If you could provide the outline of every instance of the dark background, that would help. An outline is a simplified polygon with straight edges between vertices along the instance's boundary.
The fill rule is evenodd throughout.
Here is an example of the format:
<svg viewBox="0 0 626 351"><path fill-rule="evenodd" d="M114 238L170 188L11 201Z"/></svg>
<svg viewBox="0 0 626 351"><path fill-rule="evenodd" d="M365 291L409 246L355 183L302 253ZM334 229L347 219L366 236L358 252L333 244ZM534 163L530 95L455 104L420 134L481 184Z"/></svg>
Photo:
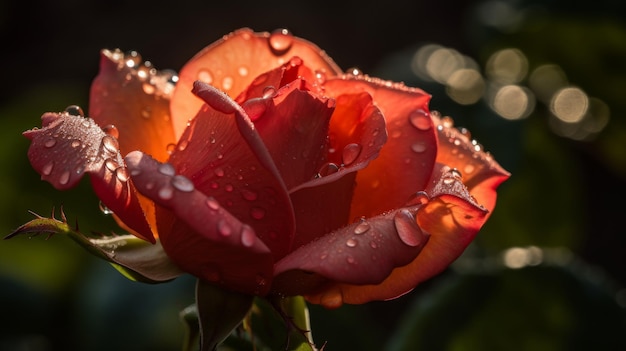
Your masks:
<svg viewBox="0 0 626 351"><path fill-rule="evenodd" d="M465 126L514 176L500 187L497 209L465 256L443 274L397 300L327 311L311 305L313 335L319 346L327 342L326 350L358 349L365 350L625 350L626 264L625 196L626 155L626 5L620 1L388 1L384 2L340 1L263 2L163 1L3 1L0 5L0 33L2 80L0 95L0 237L32 218L28 210L44 215L62 205L71 222L78 221L82 230L106 232L115 228L112 220L98 211L98 202L85 182L71 192L57 192L31 169L25 154L29 143L20 133L40 124L39 117L45 111L59 111L74 103L87 108L89 87L98 70L99 51L103 48L135 50L160 69L178 69L200 49L241 26L267 32L282 27L321 46L341 68L356 67L373 76L402 81L433 93L432 108L453 116L458 126ZM168 284L149 286L130 282L66 238L21 238L0 242L0 350L172 350L180 347L183 331L177 312L193 302L193 280L187 276ZM410 70L411 57L419 47L430 42L449 47L474 59L483 69L489 57L500 48L517 48L526 56L530 70L547 63L559 65L572 85L603 101L610 109L610 122L598 133L583 140L570 139L551 127L549 107L539 101L528 118L515 121L502 120L483 99L472 105L459 105L448 97L444 85L418 78ZM502 261L511 248L540 255L517 270L507 267Z"/></svg>

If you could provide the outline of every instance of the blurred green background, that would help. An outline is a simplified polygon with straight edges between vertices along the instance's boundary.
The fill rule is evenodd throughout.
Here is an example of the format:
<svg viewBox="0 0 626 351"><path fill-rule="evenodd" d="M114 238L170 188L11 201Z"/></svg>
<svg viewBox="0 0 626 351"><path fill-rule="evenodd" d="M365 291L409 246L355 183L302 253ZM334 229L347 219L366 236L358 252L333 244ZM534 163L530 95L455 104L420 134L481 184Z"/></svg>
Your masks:
<svg viewBox="0 0 626 351"><path fill-rule="evenodd" d="M178 69L198 50L229 32L244 26L262 32L284 27L322 47L342 68L356 67L373 76L405 82L433 93L431 108L454 118L457 126L465 127L513 176L501 186L495 212L474 243L449 270L399 299L330 311L311 305L314 340L328 350L626 350L626 231L621 223L626 211L626 99L622 96L626 91L626 3L617 0L569 1L492 0L488 1L389 1L376 4L353 1L252 2L162 1L0 1L0 67L4 67L0 98L0 195L0 237L32 218L28 210L45 215L62 206L70 222L78 222L82 231L108 232L115 229L112 219L102 214L86 180L70 192L57 192L31 169L26 156L28 142L20 133L40 124L39 116L45 111L60 111L72 103L87 107L90 82L97 73L100 48L135 50L159 69ZM93 257L65 237L0 240L0 350L178 350L182 343L183 328L177 312L193 302L193 279L186 277L156 287L130 282L105 263Z"/></svg>

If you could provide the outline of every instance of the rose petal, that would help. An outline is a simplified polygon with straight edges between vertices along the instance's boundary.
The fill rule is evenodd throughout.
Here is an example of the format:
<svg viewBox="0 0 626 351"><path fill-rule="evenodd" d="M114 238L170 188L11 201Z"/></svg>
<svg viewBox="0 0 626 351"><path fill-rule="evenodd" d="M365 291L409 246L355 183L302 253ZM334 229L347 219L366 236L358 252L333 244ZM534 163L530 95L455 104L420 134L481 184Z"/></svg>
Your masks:
<svg viewBox="0 0 626 351"><path fill-rule="evenodd" d="M89 115L102 127L113 125L119 134L118 138L120 150L123 155L134 150L141 150L164 162L168 157L167 146L175 141L170 114L169 102L173 91L174 83L167 83L172 74L159 72L150 67L138 63L130 66L126 64L137 57L126 56L118 50L114 51L104 50L101 53L100 70L91 87Z"/></svg>
<svg viewBox="0 0 626 351"><path fill-rule="evenodd" d="M379 109L374 105L370 95L365 92L353 95L347 94L338 97L335 111L330 121L331 149L327 156L328 162L318 170L318 178L307 182L292 190L291 196L296 215L297 233L293 247L298 247L311 241L323 235L346 225L351 220L350 213L350 206L354 190L354 182L357 172L367 166L369 162L376 158L387 138L385 130L385 121ZM316 217L310 214L317 213Z"/></svg>
<svg viewBox="0 0 626 351"><path fill-rule="evenodd" d="M329 285L357 284L355 285L377 284L385 280L394 268L403 266L413 261L428 241L428 235L418 227L413 213L415 209L402 209L352 224L299 248L276 264L274 290L287 295L295 295L316 293L321 287L324 292Z"/></svg>
<svg viewBox="0 0 626 351"><path fill-rule="evenodd" d="M461 182L458 174L446 166L436 169L429 187L430 200L418 208L417 215L417 224L422 231L431 234L428 242L416 258L406 266L396 268L386 279L379 284L373 285L360 285L338 284L330 286L319 292L305 296L310 302L325 305L332 308L336 307L342 303L359 304L375 300L386 300L400 296L410 291L418 284L440 273L452 263L465 249L473 239L478 231L487 219L487 210L483 207L478 205Z"/></svg>
<svg viewBox="0 0 626 351"><path fill-rule="evenodd" d="M370 217L392 209L402 207L411 193L424 189L430 175L423 170L431 170L437 153L436 134L428 110L429 95L419 89L407 87L398 83L391 83L364 76L353 76L347 75L340 78L328 79L324 85L327 95L337 97L343 94L351 94L366 92L372 96L375 104L384 115L388 138L378 157L357 174L355 193L350 218Z"/></svg>
<svg viewBox="0 0 626 351"><path fill-rule="evenodd" d="M304 81L298 79L281 88L273 98L273 103L268 105L263 114L255 119L254 123L257 130L274 161L288 190L312 179L326 159L328 127L330 118L334 108L334 101L314 95L303 89Z"/></svg>
<svg viewBox="0 0 626 351"><path fill-rule="evenodd" d="M278 33L274 36L267 32L256 33L249 29L245 28L236 31L226 36L221 40L209 45L188 61L180 72L180 78L175 91L172 102L172 115L174 123L175 136L180 136L185 128L189 116L193 116L203 103L190 93L193 84L196 80L200 80L226 92L233 98L243 91L256 77L286 62L288 58L299 56L311 70L325 72L329 75L339 74L341 71L326 53L310 42L303 39ZM277 42L282 45L278 50L274 49Z"/></svg>
<svg viewBox="0 0 626 351"><path fill-rule="evenodd" d="M60 190L68 189L75 186L82 177L85 172L91 173L91 181L97 195L106 206L115 213L116 217L135 232L136 236L154 243L155 239L144 215L132 182L128 180L128 175L119 151L117 139L110 135L105 134L92 119L71 115L67 113L47 113L42 116L43 128L30 130L22 133L32 141L28 151L28 156L32 165L37 172L41 174L43 180L49 181L54 187Z"/></svg>
<svg viewBox="0 0 626 351"><path fill-rule="evenodd" d="M214 197L236 217L254 228L257 234L270 248L277 259L289 252L293 238L294 228L293 210L284 184L268 152L253 125L241 107L225 94L204 83L198 82L194 88L195 92L208 103L192 121L179 142L178 148L172 153L170 161L175 167L177 172L191 179L197 188L204 193Z"/></svg>
<svg viewBox="0 0 626 351"><path fill-rule="evenodd" d="M437 162L456 169L463 174L463 182L469 189L476 201L491 211L494 209L496 200L496 188L511 175L500 166L490 154L486 152L480 144L475 140L469 138L467 132L463 133L452 126L451 119L447 118L442 119L434 112L432 116L439 135L439 151L437 157Z"/></svg>
<svg viewBox="0 0 626 351"><path fill-rule="evenodd" d="M253 294L263 295L267 293L272 274L272 253L250 226L243 223L220 205L215 198L207 196L195 188L191 180L180 174L176 174L172 165L160 163L149 156L135 150L126 156L126 162L139 191L159 205L172 211L169 217L167 211L158 208L157 216L162 245L172 260L184 270L200 278L232 290Z"/></svg>

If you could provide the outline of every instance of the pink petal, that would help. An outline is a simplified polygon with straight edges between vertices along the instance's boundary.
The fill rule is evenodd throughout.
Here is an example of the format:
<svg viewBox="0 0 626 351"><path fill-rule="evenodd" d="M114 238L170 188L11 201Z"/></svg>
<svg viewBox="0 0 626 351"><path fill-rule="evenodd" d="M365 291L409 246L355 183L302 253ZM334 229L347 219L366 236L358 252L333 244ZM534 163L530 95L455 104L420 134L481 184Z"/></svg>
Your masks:
<svg viewBox="0 0 626 351"><path fill-rule="evenodd" d="M139 191L157 203L170 211L157 207L157 215L161 242L169 257L183 270L208 281L232 290L251 294L264 295L269 289L273 265L272 252L257 236L253 228L243 223L222 206L215 198L207 195L195 188L191 180L184 176L176 173L173 166L167 163L160 163L149 156L135 150L126 156L126 162Z"/></svg>
<svg viewBox="0 0 626 351"><path fill-rule="evenodd" d="M350 218L369 217L403 206L410 194L423 190L430 176L430 171L434 164L437 152L436 133L429 115L428 108L429 95L419 89L407 87L398 83L386 82L364 76L346 76L334 79L328 79L324 86L328 95L336 98L344 94L369 93L372 97L375 104L384 115L388 138L378 157L357 174L355 193Z"/></svg>
<svg viewBox="0 0 626 351"><path fill-rule="evenodd" d="M264 104L266 107L264 113L256 117L254 124L264 143L278 168L288 190L304 183L312 179L326 159L328 126L334 107L334 101L326 98L319 97L303 89L305 82L298 79L281 88L272 99L272 104ZM249 108L250 104L244 104L244 108ZM264 103L260 100L255 103Z"/></svg>
<svg viewBox="0 0 626 351"><path fill-rule="evenodd" d="M169 155L167 151L167 146L175 142L169 104L174 85L167 80L172 76L166 72L159 72L136 61L141 59L134 56L125 55L118 50L114 51L105 50L101 51L100 70L91 87L89 115L101 126L114 126L119 135L118 137L121 154L125 154L134 150L141 150L162 161L166 160ZM135 66L129 67L128 62L136 62Z"/></svg>
<svg viewBox="0 0 626 351"><path fill-rule="evenodd" d="M447 167L438 167L428 188L429 200L427 195L422 201L426 202L417 209L417 225L425 233L431 234L428 242L416 258L406 266L395 268L387 278L379 284L371 285L358 285L339 283L328 286L316 293L305 295L310 302L324 305L330 308L335 308L343 303L360 304L375 300L386 300L400 296L410 291L418 284L440 273L446 268L465 250L487 218L487 209L477 204L460 180L458 173Z"/></svg>
<svg viewBox="0 0 626 351"><path fill-rule="evenodd" d="M285 186L275 165L252 123L246 115L245 111L228 96L209 85L198 82L193 91L207 103L192 121L180 140L177 148L171 156L170 161L179 173L191 179L198 190L209 196L213 197L240 221L253 227L258 235L271 250L276 260L290 251L294 230L293 210Z"/></svg>
<svg viewBox="0 0 626 351"><path fill-rule="evenodd" d="M105 134L92 119L72 115L65 113L47 113L42 116L42 129L33 129L22 133L31 140L28 156L32 165L37 172L41 174L43 180L49 181L56 189L63 190L75 187L85 172L91 173L91 179L95 192L104 204L115 213L116 219L121 220L122 224L133 230L138 237L155 243L155 239L144 215L132 182L128 180L128 175L119 151L117 139L113 136Z"/></svg>
<svg viewBox="0 0 626 351"><path fill-rule="evenodd" d="M220 40L206 47L187 62L180 72L180 79L177 85L172 102L172 115L174 123L175 135L180 136L185 128L188 119L200 109L203 103L190 93L194 82L200 80L226 92L233 98L243 91L258 76L279 66L294 56L299 56L312 71L326 72L330 77L341 72L334 62L320 49L310 42L287 34L277 33L273 35L267 32L256 33L249 29L244 28L225 36Z"/></svg>
<svg viewBox="0 0 626 351"><path fill-rule="evenodd" d="M358 171L364 168L377 157L387 138L385 130L385 121L380 111L374 104L369 94L364 92L353 95L349 94L341 95L337 98L336 108L330 122L330 148L326 158L328 162L318 169L317 178L309 181L292 190L291 196L296 215L297 231L294 247L298 247L334 230L344 226L353 219L350 215L350 207L354 190L354 182ZM318 215L311 217L311 212Z"/></svg>
<svg viewBox="0 0 626 351"><path fill-rule="evenodd" d="M287 295L314 294L320 291L325 291L329 286L349 284L361 285L382 283L396 267L401 267L413 261L428 241L428 234L423 232L418 226L414 214L416 208L398 210L352 224L299 248L276 264L274 290Z"/></svg>
<svg viewBox="0 0 626 351"><path fill-rule="evenodd" d="M463 182L469 189L472 195L478 203L484 206L490 211L494 210L496 199L496 188L511 175L499 165L495 160L475 139L471 139L467 131L461 132L457 129L453 127L451 119L446 117L441 119L438 114L433 113L433 119L439 135L439 151L437 157L437 162L456 169L462 174Z"/></svg>

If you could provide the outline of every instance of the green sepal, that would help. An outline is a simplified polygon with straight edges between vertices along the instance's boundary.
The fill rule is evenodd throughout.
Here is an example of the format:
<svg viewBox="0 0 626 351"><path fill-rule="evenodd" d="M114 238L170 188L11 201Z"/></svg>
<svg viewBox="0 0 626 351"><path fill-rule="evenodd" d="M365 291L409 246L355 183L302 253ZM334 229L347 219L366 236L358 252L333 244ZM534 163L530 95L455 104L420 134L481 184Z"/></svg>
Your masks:
<svg viewBox="0 0 626 351"><path fill-rule="evenodd" d="M133 235L118 235L90 237L83 234L78 230L78 225L74 228L68 225L66 216L61 209L61 220L56 219L53 213L50 219L31 212L36 218L19 227L3 239L9 239L22 234L27 234L34 236L45 233L49 238L55 234L65 234L92 254L111 263L117 270L130 280L148 283L159 283L171 280L184 273L167 257L158 239L156 244L152 244Z"/></svg>

